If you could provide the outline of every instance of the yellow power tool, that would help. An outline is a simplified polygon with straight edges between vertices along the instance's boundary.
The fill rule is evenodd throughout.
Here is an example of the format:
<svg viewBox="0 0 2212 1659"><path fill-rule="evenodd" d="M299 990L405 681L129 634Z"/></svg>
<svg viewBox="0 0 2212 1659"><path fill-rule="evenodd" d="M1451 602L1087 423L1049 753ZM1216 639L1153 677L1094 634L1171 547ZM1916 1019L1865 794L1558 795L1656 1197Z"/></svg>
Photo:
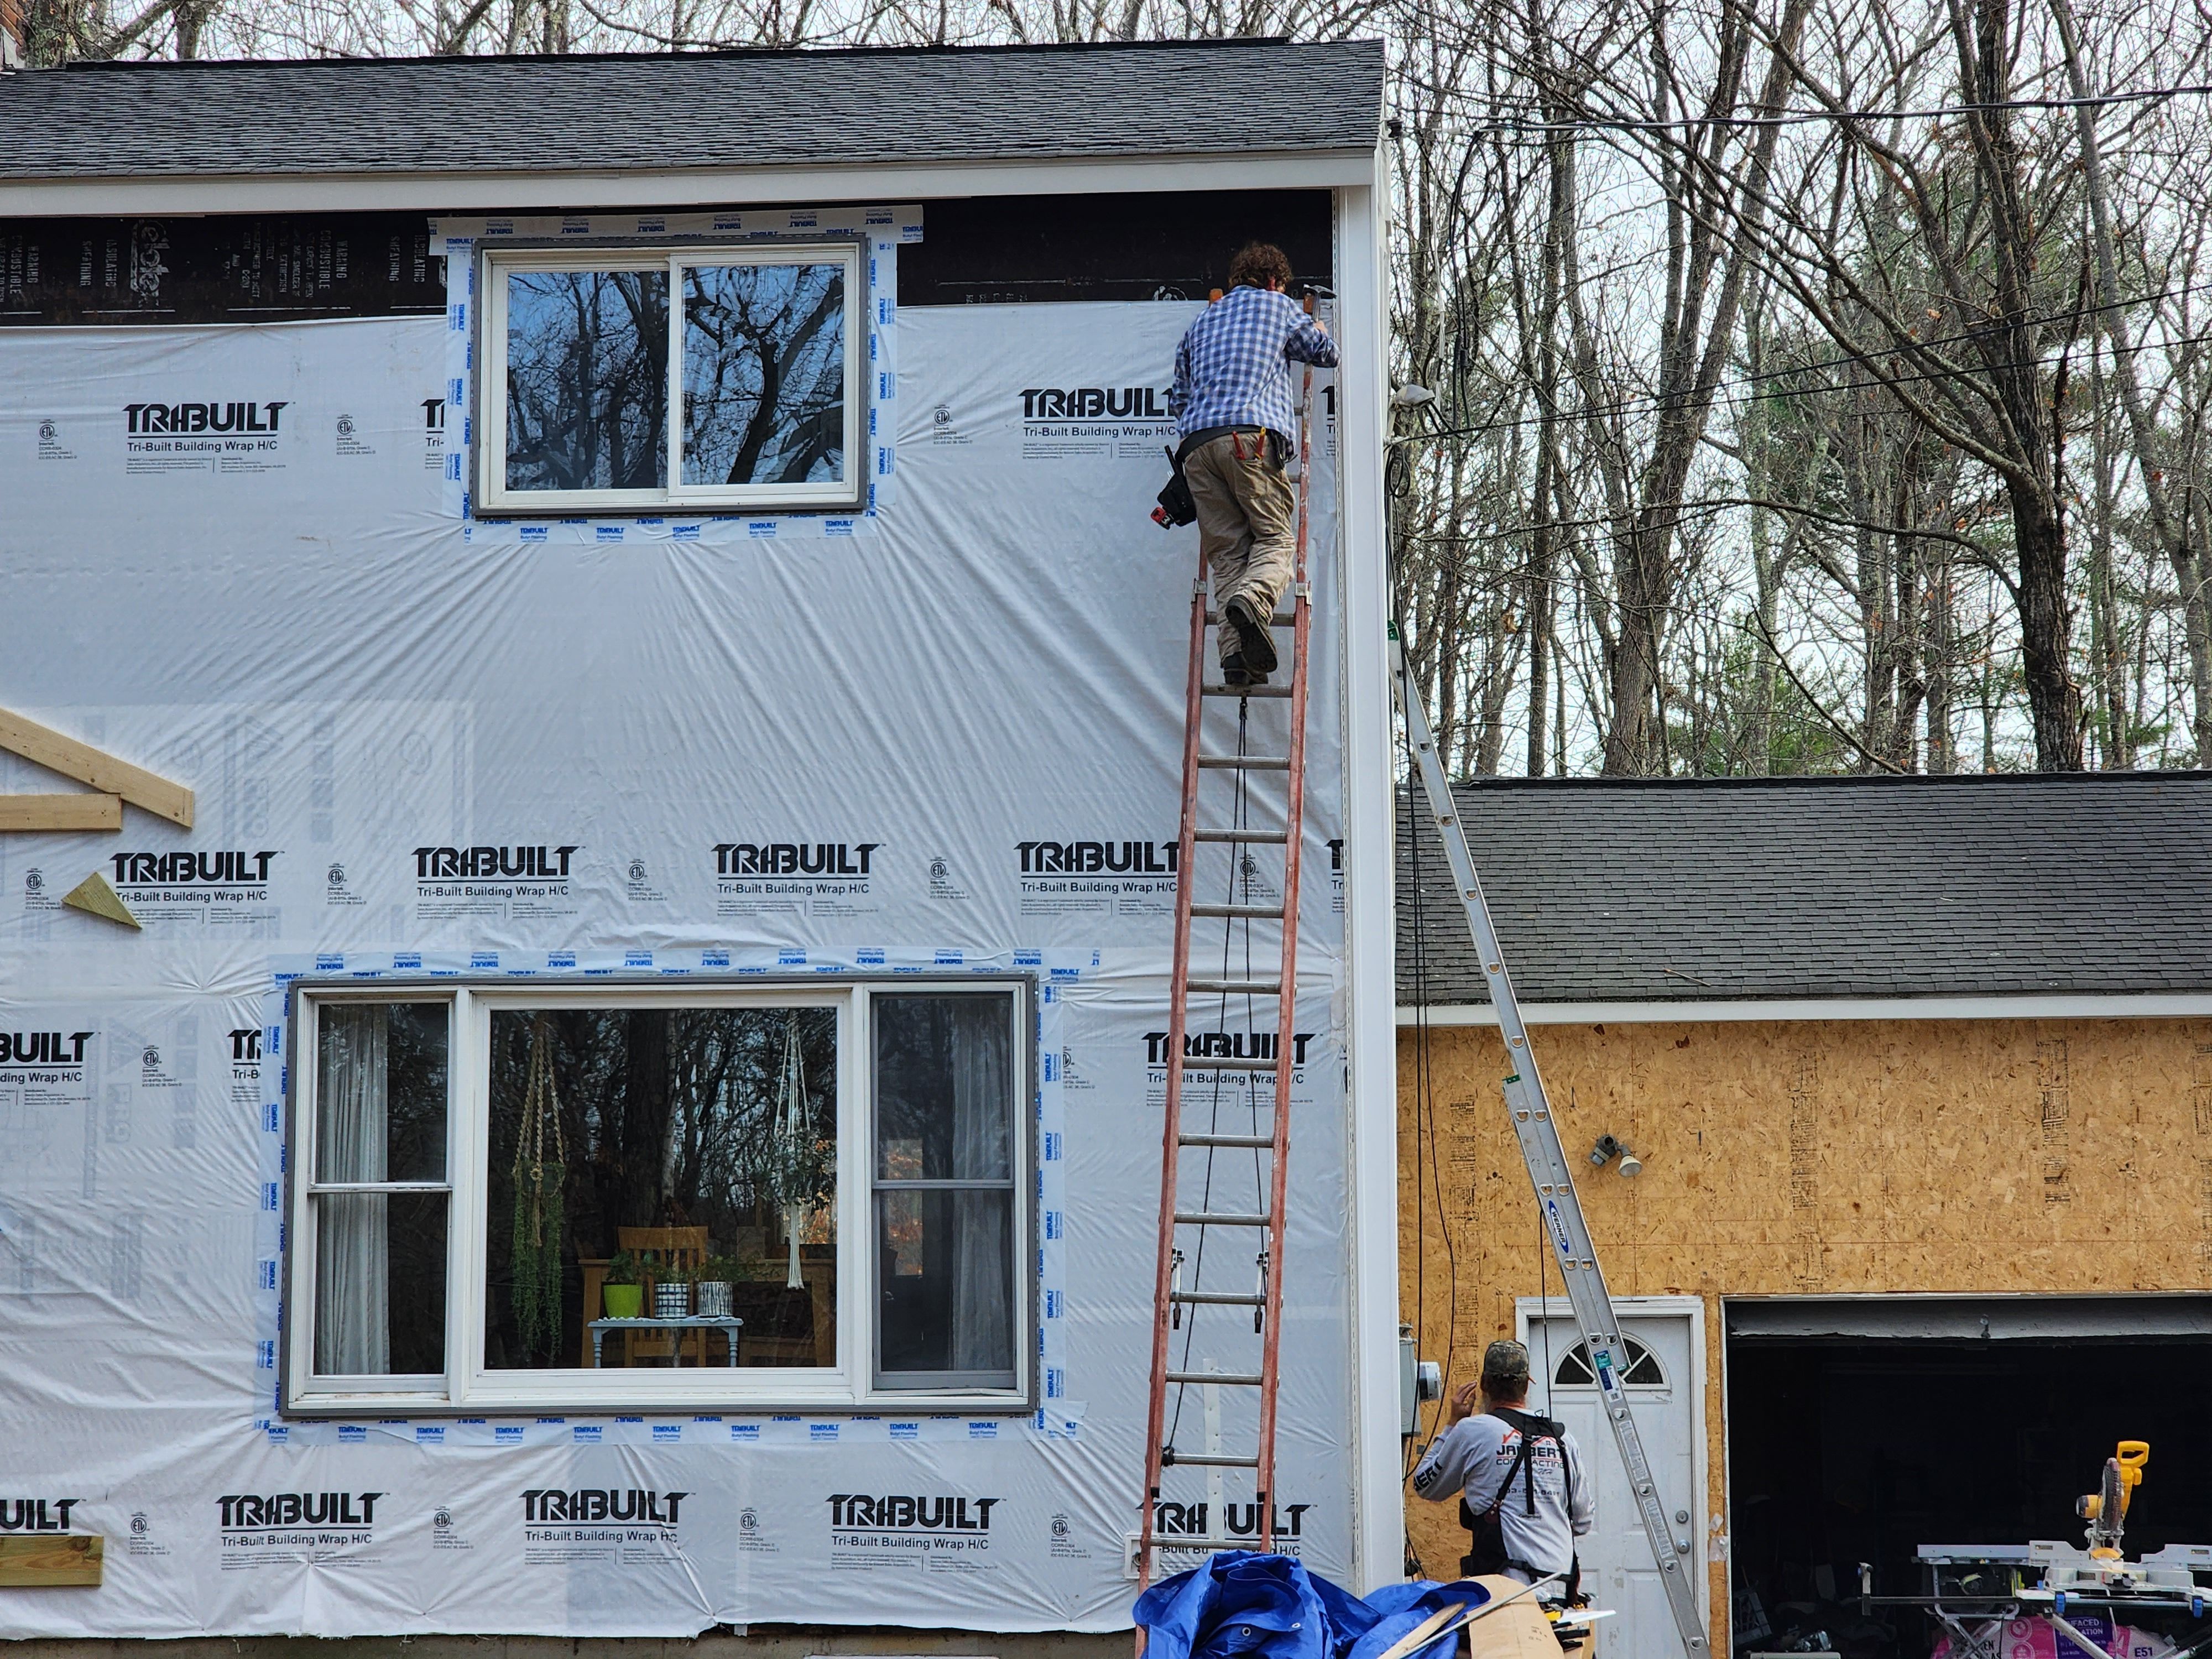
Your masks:
<svg viewBox="0 0 2212 1659"><path fill-rule="evenodd" d="M2100 1491L2077 1499L2077 1514L2088 1521L2086 1535L2091 1558L2100 1560L2120 1559L2125 1518L2134 1490L2141 1484L2150 1449L2147 1442L2124 1440L2118 1443L2115 1455L2105 1461Z"/></svg>

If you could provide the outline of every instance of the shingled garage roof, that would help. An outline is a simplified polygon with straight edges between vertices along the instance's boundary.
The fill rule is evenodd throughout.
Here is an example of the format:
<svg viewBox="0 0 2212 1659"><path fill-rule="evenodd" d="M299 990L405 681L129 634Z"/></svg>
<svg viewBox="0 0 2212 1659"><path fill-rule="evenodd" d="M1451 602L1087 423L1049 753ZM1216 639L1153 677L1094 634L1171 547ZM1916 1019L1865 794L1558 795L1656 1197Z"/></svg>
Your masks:
<svg viewBox="0 0 2212 1659"><path fill-rule="evenodd" d="M1314 44L1249 40L1095 46L533 58L106 64L0 77L0 179L711 168L1372 150L1381 137L1383 58L1380 41Z"/></svg>
<svg viewBox="0 0 2212 1659"><path fill-rule="evenodd" d="M1519 994L1525 1004L2197 992L2212 989L2212 772L2065 776L1648 781L1490 780L1456 787L1456 799ZM1431 1005L1484 1003L1480 973L1431 823L1400 802L1398 972L1401 1003L1416 996L1412 836L1417 826Z"/></svg>

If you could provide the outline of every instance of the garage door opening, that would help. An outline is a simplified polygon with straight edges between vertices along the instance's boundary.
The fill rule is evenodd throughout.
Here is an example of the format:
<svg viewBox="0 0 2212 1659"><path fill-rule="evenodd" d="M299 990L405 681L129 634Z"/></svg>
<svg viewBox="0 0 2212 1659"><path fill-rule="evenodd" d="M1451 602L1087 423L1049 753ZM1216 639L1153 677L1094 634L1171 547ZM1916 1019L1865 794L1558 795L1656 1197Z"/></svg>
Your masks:
<svg viewBox="0 0 2212 1659"><path fill-rule="evenodd" d="M2204 1365L2212 1357L2212 1298L2011 1298L1979 1304L1899 1297L1841 1302L1730 1304L1725 1358L1735 1652L1798 1649L1817 1632L1850 1659L1927 1659L1940 1629L1917 1609L1877 1607L1863 1618L1855 1601L1860 1562L1871 1563L1876 1595L1915 1595L1925 1588L1915 1555L1920 1545L2082 1541L2074 1506L2122 1437L2151 1443L2148 1477L2130 1507L2124 1548L2130 1558L2171 1543L2212 1543L2212 1415L2204 1409Z"/></svg>

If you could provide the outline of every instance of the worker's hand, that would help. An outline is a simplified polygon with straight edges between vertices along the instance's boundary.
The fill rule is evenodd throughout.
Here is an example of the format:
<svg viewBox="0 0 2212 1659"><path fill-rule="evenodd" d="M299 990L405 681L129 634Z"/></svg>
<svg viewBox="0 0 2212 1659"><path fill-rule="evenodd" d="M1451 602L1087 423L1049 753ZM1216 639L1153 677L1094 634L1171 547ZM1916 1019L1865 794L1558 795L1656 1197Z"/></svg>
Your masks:
<svg viewBox="0 0 2212 1659"><path fill-rule="evenodd" d="M1449 1401L1449 1422L1454 1425L1474 1414L1479 1402L1480 1381L1469 1381L1455 1390Z"/></svg>

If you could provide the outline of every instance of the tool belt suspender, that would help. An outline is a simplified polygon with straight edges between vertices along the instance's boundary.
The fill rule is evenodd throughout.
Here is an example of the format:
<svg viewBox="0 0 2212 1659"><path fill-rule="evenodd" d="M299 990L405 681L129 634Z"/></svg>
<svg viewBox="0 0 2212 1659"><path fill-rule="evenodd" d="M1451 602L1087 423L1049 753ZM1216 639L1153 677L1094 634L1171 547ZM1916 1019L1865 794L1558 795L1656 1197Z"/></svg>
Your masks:
<svg viewBox="0 0 2212 1659"><path fill-rule="evenodd" d="M1504 1542L1501 1514L1517 1475L1522 1479L1523 1512L1532 1517L1537 1513L1531 1452L1534 1440L1550 1439L1557 1445L1561 1461L1563 1500L1571 1504L1571 1469L1563 1437L1564 1425L1543 1416L1498 1406L1490 1412L1520 1433L1520 1446L1489 1507L1478 1514L1462 1495L1459 1519L1470 1533L1470 1553L1462 1560L1462 1573L1469 1577L1516 1570L1536 1580L1546 1577L1547 1570L1510 1555ZM1572 1556L1565 1586L1565 1599L1571 1601L1579 1592L1579 1560Z"/></svg>

